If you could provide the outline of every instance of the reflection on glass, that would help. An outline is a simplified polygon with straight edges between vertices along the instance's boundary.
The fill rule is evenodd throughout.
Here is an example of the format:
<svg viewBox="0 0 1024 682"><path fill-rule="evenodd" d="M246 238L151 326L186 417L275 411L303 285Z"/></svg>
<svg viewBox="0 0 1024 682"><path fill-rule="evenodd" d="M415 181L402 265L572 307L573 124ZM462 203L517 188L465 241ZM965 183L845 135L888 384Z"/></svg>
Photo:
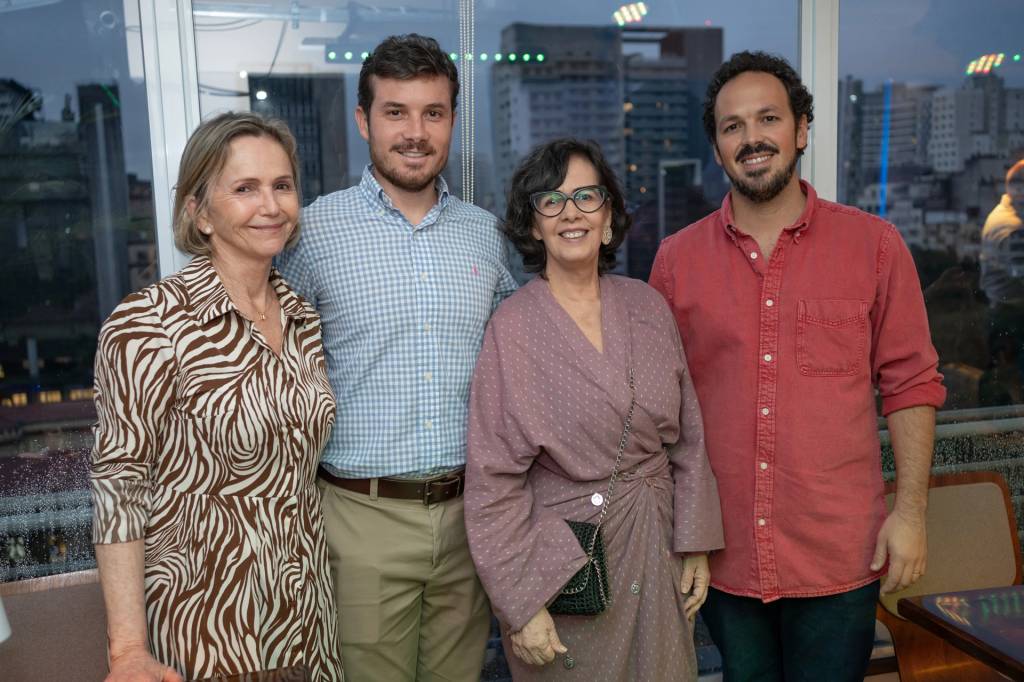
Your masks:
<svg viewBox="0 0 1024 682"><path fill-rule="evenodd" d="M124 295L156 279L151 172L144 83L142 79L137 4L105 0L84 0L80 2L0 3L0 293L0 582L93 566L86 465L95 413L92 402L92 364L99 325Z"/></svg>
<svg viewBox="0 0 1024 682"><path fill-rule="evenodd" d="M221 110L253 110L285 118L298 138L304 173L304 203L353 183L368 160L353 120L359 67L368 50L389 34L417 32L436 37L460 68L463 84L458 126L471 126L471 136L456 136L445 177L453 191L463 195L464 154L472 157L473 202L501 216L504 211L504 192L515 163L535 145L566 135L597 140L623 182L635 224L620 259L619 272L646 279L659 240L716 209L728 188L701 126L701 105L708 78L727 53L741 49L766 49L796 59L796 1L786 0L768 7L755 2L731 3L727 10L714 2L635 4L617 19L613 9L582 0L563 2L557 24L551 21L550 2L525 0L512 6L478 1L472 33L452 1L416 0L400 4L311 2L296 7L286 1L232 2L228 13L220 2L193 2L200 81L200 104L204 117ZM476 95L470 100L466 85L471 72Z"/></svg>
<svg viewBox="0 0 1024 682"><path fill-rule="evenodd" d="M1024 66L1019 28L1024 24L1024 6L987 0L977 3L891 3L875 0L841 5L840 30L840 73L845 74L839 85L839 200L880 216L894 224L913 253L923 285L933 337L949 393L945 409L981 408L1024 403L1024 295L1024 236L1010 226L1015 204L1004 187L1006 171L1024 156ZM991 52L977 54L979 37Z"/></svg>
<svg viewBox="0 0 1024 682"><path fill-rule="evenodd" d="M605 4L584 0L563 0L553 13L550 0L477 1L471 23L454 0L342 3L328 1L240 0L229 3L192 0L202 116L225 110L252 110L284 117L298 137L303 165L303 203L355 183L369 159L354 122L359 67L367 52L388 35L413 32L434 36L460 68L463 91L459 101L456 133L445 178L453 192L500 216L504 213L506 185L518 161L534 146L565 135L597 140L622 182L635 224L619 258L619 272L646 280L659 240L716 209L728 188L701 124L702 102L708 79L726 55L745 49L763 49L797 62L797 0L720 2L716 0ZM508 679L497 638L491 640L484 679ZM702 670L715 669L717 655L710 646L697 647ZM697 642L709 644L703 633Z"/></svg>

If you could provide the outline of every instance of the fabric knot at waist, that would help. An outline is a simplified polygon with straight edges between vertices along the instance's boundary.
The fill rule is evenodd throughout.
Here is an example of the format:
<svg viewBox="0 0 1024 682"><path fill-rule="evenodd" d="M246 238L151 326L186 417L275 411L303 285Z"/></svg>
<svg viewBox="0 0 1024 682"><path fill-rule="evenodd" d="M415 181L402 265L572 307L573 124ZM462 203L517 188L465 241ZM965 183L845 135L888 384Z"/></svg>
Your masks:
<svg viewBox="0 0 1024 682"><path fill-rule="evenodd" d="M671 481L671 475L669 461L664 449L660 455L649 457L636 466L622 472L619 477L619 481L624 482L634 481L644 479L649 484L653 485L656 479L661 479L667 481Z"/></svg>

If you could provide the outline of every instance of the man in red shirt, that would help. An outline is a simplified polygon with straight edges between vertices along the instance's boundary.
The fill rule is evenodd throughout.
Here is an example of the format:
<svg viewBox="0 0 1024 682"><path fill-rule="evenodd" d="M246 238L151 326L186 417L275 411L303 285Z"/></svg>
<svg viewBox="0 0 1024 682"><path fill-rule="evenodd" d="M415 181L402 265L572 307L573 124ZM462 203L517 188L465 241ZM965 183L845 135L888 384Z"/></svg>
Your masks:
<svg viewBox="0 0 1024 682"><path fill-rule="evenodd" d="M812 98L788 62L764 53L735 54L713 77L705 101L704 124L718 160L733 184L720 210L663 241L649 282L665 296L677 320L704 416L708 454L719 485L727 547L711 556L712 587L702 613L722 653L726 682L757 680L863 680L873 641L875 605L887 561L889 570L882 591L902 590L923 575L926 565L925 509L934 435L935 411L945 399L914 262L894 226L877 217L820 199L794 172L813 118ZM887 419L897 467L897 496L892 514L884 505L875 394Z"/></svg>

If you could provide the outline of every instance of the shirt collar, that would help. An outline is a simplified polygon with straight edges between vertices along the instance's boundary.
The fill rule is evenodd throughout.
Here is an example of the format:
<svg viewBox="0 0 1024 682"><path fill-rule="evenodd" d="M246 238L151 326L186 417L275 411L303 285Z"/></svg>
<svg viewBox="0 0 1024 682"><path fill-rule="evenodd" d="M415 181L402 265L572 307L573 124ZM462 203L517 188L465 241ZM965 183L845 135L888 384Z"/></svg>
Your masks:
<svg viewBox="0 0 1024 682"><path fill-rule="evenodd" d="M200 323L205 324L232 311L241 314L231 300L208 256L200 256L194 258L179 274L188 295L192 314ZM285 316L296 321L301 321L308 317L315 315L315 311L310 304L292 291L276 268L272 267L269 276L269 280L278 298L282 310Z"/></svg>
<svg viewBox="0 0 1024 682"><path fill-rule="evenodd" d="M359 186L364 195L372 204L382 206L389 210L394 209L394 204L374 175L372 164L368 164L364 169ZM438 198L437 204L442 208L446 206L450 198L448 185L442 176L438 175L435 179L435 187Z"/></svg>
<svg viewBox="0 0 1024 682"><path fill-rule="evenodd" d="M783 231L793 232L795 237L799 237L812 224L818 202L818 197L813 187L807 182L801 179L799 182L801 190L806 197L804 210L794 223L786 227ZM732 192L728 191L723 201L719 215L719 223L733 241L737 241L738 235L743 234L735 225L732 207Z"/></svg>

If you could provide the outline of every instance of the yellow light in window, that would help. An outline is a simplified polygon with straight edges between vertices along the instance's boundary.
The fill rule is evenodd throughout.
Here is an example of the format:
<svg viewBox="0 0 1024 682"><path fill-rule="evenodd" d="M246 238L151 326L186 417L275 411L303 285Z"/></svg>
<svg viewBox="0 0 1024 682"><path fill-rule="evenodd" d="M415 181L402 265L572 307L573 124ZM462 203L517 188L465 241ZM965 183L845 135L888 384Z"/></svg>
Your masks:
<svg viewBox="0 0 1024 682"><path fill-rule="evenodd" d="M41 391L39 394L39 399L40 403L47 404L59 403L62 402L62 396L60 390L52 390L48 391Z"/></svg>
<svg viewBox="0 0 1024 682"><path fill-rule="evenodd" d="M93 396L92 393L92 389L71 389L67 398L71 401L91 400Z"/></svg>
<svg viewBox="0 0 1024 682"><path fill-rule="evenodd" d="M26 393L18 393L12 395L10 400L13 406L23 406L27 405L28 401Z"/></svg>

